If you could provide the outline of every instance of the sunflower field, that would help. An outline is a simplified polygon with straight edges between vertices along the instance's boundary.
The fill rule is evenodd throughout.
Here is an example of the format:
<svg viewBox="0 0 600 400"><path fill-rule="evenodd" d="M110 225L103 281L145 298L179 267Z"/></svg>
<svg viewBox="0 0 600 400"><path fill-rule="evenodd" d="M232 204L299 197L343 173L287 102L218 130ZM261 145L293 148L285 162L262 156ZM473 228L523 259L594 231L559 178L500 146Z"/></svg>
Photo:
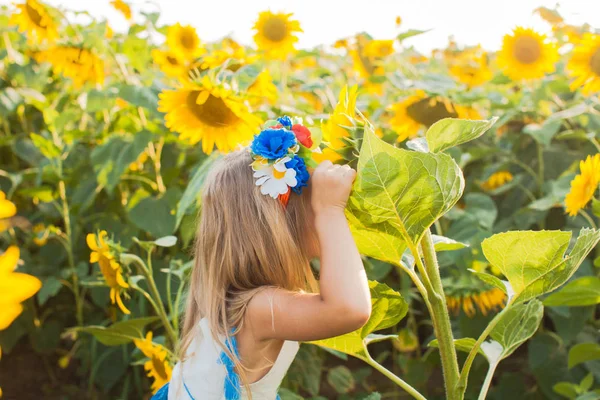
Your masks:
<svg viewBox="0 0 600 400"><path fill-rule="evenodd" d="M569 24L556 9L535 9L552 29L545 35L523 26L506 33L500 52L450 40L447 47L423 55L410 45L410 38L428 32L403 29L401 17L390 17L398 32L395 37L375 38L363 32L306 51L296 48L303 24L290 13L265 11L255 17L253 46L242 45L228 37L213 43L204 42L192 26L164 25L158 13L144 12L121 0L109 1L130 24L126 32L114 32L106 21L34 0L19 0L0 9L0 398L9 399L148 399L169 379L177 357L178 336L203 181L212 164L223 154L248 144L264 122L285 115L302 118L314 141L314 159L349 164L359 172L346 212L371 282L373 314L363 329L334 339L303 344L279 391L283 400L471 399L516 400L600 399L600 230L600 29Z"/></svg>

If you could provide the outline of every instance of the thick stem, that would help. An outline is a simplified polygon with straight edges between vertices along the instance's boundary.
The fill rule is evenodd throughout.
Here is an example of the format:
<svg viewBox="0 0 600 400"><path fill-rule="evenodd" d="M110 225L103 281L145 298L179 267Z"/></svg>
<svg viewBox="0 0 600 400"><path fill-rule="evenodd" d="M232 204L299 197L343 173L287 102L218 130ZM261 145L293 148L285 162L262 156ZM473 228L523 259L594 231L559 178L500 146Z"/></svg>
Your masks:
<svg viewBox="0 0 600 400"><path fill-rule="evenodd" d="M538 190L540 195L543 195L542 187L544 182L544 174L545 176L544 170L543 145L537 142L538 167Z"/></svg>
<svg viewBox="0 0 600 400"><path fill-rule="evenodd" d="M61 211L65 227L65 231L66 239L64 243L67 253L68 260L71 273L76 312L76 318L78 326L83 326L83 312L81 295L80 290L79 279L75 265L72 242L72 233L69 208L66 193L66 189L64 181L60 179L59 184L59 195L61 199L62 207Z"/></svg>
<svg viewBox="0 0 600 400"><path fill-rule="evenodd" d="M422 241L422 247L425 264L425 269L431 283L429 298L432 308L432 320L436 337L438 341L444 376L447 399L449 400L458 399L455 389L459 376L459 370L456 352L445 295L443 289L437 259L430 230L427 230Z"/></svg>
<svg viewBox="0 0 600 400"><path fill-rule="evenodd" d="M377 370L397 385L403 389L415 399L424 400L428 400L422 395L414 388L409 384L374 360L369 356L364 361Z"/></svg>
<svg viewBox="0 0 600 400"><path fill-rule="evenodd" d="M482 388L479 395L478 400L485 400L494 374L497 367L499 363L498 362L494 362L489 365L489 368Z"/></svg>
<svg viewBox="0 0 600 400"><path fill-rule="evenodd" d="M167 337L175 348L177 344L177 336L169 320L163 303L151 273L149 269L141 258L133 254L121 254L121 260L123 263L128 265L132 263L136 264L141 274L145 277L149 287L151 296L153 300L152 304L166 331Z"/></svg>

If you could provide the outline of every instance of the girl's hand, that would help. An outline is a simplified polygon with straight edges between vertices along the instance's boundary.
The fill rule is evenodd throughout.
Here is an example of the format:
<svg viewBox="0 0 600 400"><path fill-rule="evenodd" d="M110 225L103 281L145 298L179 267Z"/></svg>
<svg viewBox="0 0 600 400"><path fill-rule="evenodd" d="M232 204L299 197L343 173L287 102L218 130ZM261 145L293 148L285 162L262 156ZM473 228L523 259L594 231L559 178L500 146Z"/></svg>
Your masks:
<svg viewBox="0 0 600 400"><path fill-rule="evenodd" d="M316 214L328 210L344 210L352 188L357 172L347 165L342 166L338 165L334 165L331 161L324 161L314 170L311 179L312 184L311 197L312 208Z"/></svg>

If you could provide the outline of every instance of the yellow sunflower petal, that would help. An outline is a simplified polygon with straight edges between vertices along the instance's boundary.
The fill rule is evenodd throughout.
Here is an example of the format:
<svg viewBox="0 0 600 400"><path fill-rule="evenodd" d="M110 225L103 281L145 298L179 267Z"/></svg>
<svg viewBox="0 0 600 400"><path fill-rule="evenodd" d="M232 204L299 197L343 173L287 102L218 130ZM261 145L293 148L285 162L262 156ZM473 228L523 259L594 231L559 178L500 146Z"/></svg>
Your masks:
<svg viewBox="0 0 600 400"><path fill-rule="evenodd" d="M0 331L5 329L22 313L23 307L18 303L14 303L10 304L4 304L0 306Z"/></svg>
<svg viewBox="0 0 600 400"><path fill-rule="evenodd" d="M13 246L8 247L6 251L0 256L0 275L6 274L11 272L15 270L17 266L20 256L20 251L18 247L13 245Z"/></svg>

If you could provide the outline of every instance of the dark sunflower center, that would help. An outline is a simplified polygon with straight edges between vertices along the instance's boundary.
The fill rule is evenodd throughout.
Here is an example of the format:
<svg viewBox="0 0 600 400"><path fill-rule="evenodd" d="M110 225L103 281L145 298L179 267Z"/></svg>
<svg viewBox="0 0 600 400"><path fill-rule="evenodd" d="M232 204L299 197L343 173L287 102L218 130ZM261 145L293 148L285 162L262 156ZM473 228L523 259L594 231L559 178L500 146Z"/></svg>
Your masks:
<svg viewBox="0 0 600 400"><path fill-rule="evenodd" d="M194 37L191 33L183 32L180 38L181 43L186 49L193 50L195 45L195 39Z"/></svg>
<svg viewBox="0 0 600 400"><path fill-rule="evenodd" d="M590 65L592 70L596 75L600 76L600 47L598 47L592 56L590 60Z"/></svg>
<svg viewBox="0 0 600 400"><path fill-rule="evenodd" d="M445 99L439 99L430 97L416 102L407 107L406 109L408 116L417 122L426 126L431 126L436 122L444 118L456 118L458 115L450 102Z"/></svg>
<svg viewBox="0 0 600 400"><path fill-rule="evenodd" d="M187 106L198 119L203 123L210 126L217 127L229 126L236 122L238 118L225 103L221 98L210 95L204 104L197 104L197 98L201 91L191 91L187 98Z"/></svg>
<svg viewBox="0 0 600 400"><path fill-rule="evenodd" d="M542 49L540 43L535 38L524 36L516 39L514 47L514 57L520 62L524 64L530 64L536 62L540 58Z"/></svg>
<svg viewBox="0 0 600 400"><path fill-rule="evenodd" d="M152 362L153 368L157 375L165 380L169 378L166 371L164 364L158 357L153 356L152 358Z"/></svg>
<svg viewBox="0 0 600 400"><path fill-rule="evenodd" d="M171 56L167 56L167 58L166 58L168 63L172 65L179 65L178 61L177 60L177 59Z"/></svg>
<svg viewBox="0 0 600 400"><path fill-rule="evenodd" d="M287 25L285 21L280 18L270 18L265 22L263 30L264 30L264 36L271 41L276 42L282 41L286 37L287 33Z"/></svg>
<svg viewBox="0 0 600 400"><path fill-rule="evenodd" d="M41 20L42 22L42 16L35 8L31 7L29 3L27 1L26 6L26 11L31 21L36 25L42 27Z"/></svg>

